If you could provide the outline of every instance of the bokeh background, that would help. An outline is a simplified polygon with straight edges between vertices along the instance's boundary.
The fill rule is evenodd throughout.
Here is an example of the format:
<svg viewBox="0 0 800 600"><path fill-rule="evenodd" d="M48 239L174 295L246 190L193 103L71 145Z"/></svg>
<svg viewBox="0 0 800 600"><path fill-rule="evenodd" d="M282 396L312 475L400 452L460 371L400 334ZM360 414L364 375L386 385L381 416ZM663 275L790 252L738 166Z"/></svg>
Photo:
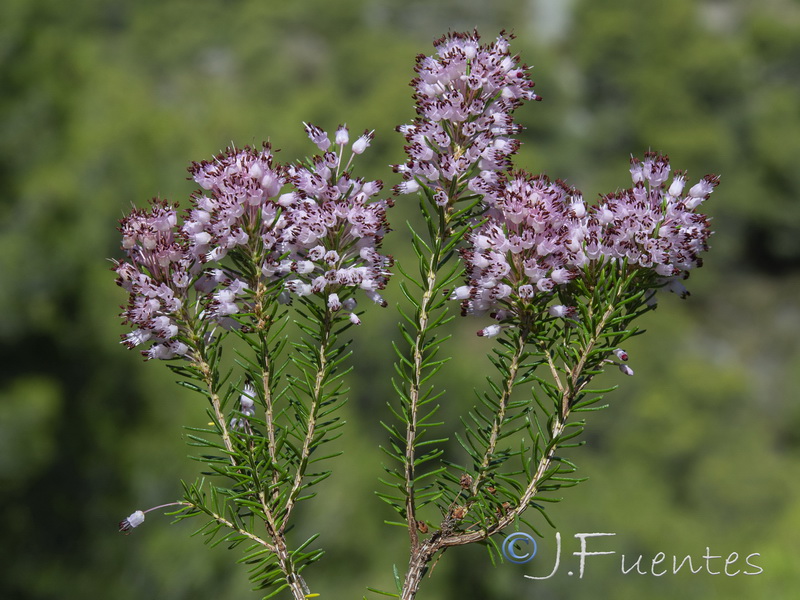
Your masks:
<svg viewBox="0 0 800 600"><path fill-rule="evenodd" d="M530 565L492 565L481 547L449 550L423 588L420 598L796 599L800 585L800 301L800 167L800 3L796 0L491 0L81 0L3 0L0 23L0 598L7 599L179 599L255 598L235 551L210 550L190 535L192 523L173 524L156 513L130 538L116 534L116 522L134 511L179 498L179 478L193 480L198 467L186 458L182 426L203 422L204 405L174 385L167 369L119 346L118 306L124 301L106 258L119 256L116 224L122 213L156 195L185 202L192 189L184 168L227 147L271 141L284 161L313 152L300 122L312 122L330 130L345 121L353 131L376 129L376 142L362 160L363 175L398 182L386 165L402 161L402 139L392 128L413 118L410 81L414 57L445 31L478 28L488 40L504 28L517 34L513 47L531 65L542 101L517 112L526 129L517 166L568 180L590 198L628 185L628 156L662 150L695 181L710 171L723 177L707 206L716 231L705 266L689 279L691 298L664 297L629 350L636 377L605 379L622 385L607 410L591 417L584 447L572 454L588 482L568 491L552 513L564 542L561 571L550 580L533 582L522 575L546 575L552 568L555 531L542 524L539 556ZM382 522L392 516L373 493L381 474L383 433L397 313L374 307L356 334L343 458L299 528L319 532L328 556L308 574L312 589L324 598L361 598L367 585L392 589L392 564L404 571L406 535ZM481 385L488 342L475 337L478 321L457 320L444 411L449 420L471 404L471 386ZM643 556L643 568L659 551L671 557L740 554L734 572L752 552L761 575L621 574L619 558ZM615 550L616 556L589 557L584 579L566 575L578 532L613 532L617 537L589 543L592 550ZM386 245L402 261L409 253L405 221L416 219L413 200L400 199L391 217L396 229Z"/></svg>

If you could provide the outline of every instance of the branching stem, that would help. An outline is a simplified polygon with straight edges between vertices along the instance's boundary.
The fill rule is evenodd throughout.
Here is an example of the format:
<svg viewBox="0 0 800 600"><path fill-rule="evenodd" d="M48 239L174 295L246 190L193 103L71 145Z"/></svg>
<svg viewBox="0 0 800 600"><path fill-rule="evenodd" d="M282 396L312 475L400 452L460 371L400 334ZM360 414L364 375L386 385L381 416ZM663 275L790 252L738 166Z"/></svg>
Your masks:
<svg viewBox="0 0 800 600"><path fill-rule="evenodd" d="M197 367L201 371L202 380L206 387L206 394L211 404L215 419L225 448L232 466L236 468L237 464L235 457L233 445L227 421L222 411L220 396L215 374L213 368L209 363L203 346L198 344L195 348L195 356L194 361Z"/></svg>
<svg viewBox="0 0 800 600"><path fill-rule="evenodd" d="M488 527L469 531L454 531L459 522L448 515L444 520L440 529L429 538L413 548L400 600L414 600L429 562L440 552L449 547L483 541L514 523L528 507L539 491L540 485L546 480L556 458L559 438L564 434L571 408L575 400L588 383L590 378L580 382L583 371L609 320L615 311L617 294L613 294L612 300L603 312L590 337L583 346L576 362L567 372L567 383L560 380L554 361L548 352L548 362L561 395L560 406L551 426L549 447L540 459L535 472L526 486L518 504L507 511ZM525 348L525 336L520 333L509 366L509 370L500 400L501 411L504 415ZM495 448L503 416L499 413L493 424L488 446L481 465L484 469ZM471 490L474 495L479 488L482 470L473 482Z"/></svg>
<svg viewBox="0 0 800 600"><path fill-rule="evenodd" d="M307 592L307 587L301 575L296 572L295 566L287 546L284 533L285 523L279 528L263 489L258 492L258 497L267 520L267 528L274 541L274 551L283 574L295 600L304 600Z"/></svg>
<svg viewBox="0 0 800 600"><path fill-rule="evenodd" d="M415 548L418 543L414 481L415 477L415 445L417 434L417 420L421 388L423 355L422 348L427 333L428 317L428 305L431 298L436 279L435 265L436 263L435 254L432 253L426 278L426 287L423 294L418 322L419 326L412 351L414 369L408 393L409 401L406 437L405 472L406 510L411 547Z"/></svg>

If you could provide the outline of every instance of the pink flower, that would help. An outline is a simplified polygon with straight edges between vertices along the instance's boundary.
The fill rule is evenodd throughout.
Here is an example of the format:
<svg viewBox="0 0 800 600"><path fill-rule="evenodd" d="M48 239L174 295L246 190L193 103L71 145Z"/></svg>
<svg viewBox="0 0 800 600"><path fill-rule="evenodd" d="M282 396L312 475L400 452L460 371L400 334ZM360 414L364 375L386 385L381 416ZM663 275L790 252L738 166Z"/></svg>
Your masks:
<svg viewBox="0 0 800 600"><path fill-rule="evenodd" d="M485 200L489 207L487 221L468 236L469 247L461 253L466 263L469 280L467 288L458 294L465 314L480 314L490 309L505 308L515 314L536 300L537 293L549 298L558 286L566 285L575 277L574 273L586 260L581 244L575 242L584 238L582 227L585 219L577 216L575 207L583 204L582 200L576 192L559 182L552 183L544 175L535 177L523 172L501 175L487 183ZM523 268L512 269L510 265L518 265ZM542 307L548 303L543 300Z"/></svg>
<svg viewBox="0 0 800 600"><path fill-rule="evenodd" d="M310 140L324 153L330 146L330 141L326 133L318 127L308 124L304 122L303 124Z"/></svg>
<svg viewBox="0 0 800 600"><path fill-rule="evenodd" d="M719 181L718 177L709 175L690 189L687 197L682 196L686 175L677 172L669 188L665 190L666 176L670 169L668 157L648 152L644 160L632 159L632 188L605 197L600 205L591 209L586 227L586 239L598 242L601 256L608 260L627 260L629 265L653 270L660 275L670 277L685 273L701 264L700 254L707 249L707 240L711 233L707 217L693 211L711 192Z"/></svg>
<svg viewBox="0 0 800 600"><path fill-rule="evenodd" d="M185 355L188 350L185 344L176 340L181 330L178 312L186 305L190 291L188 285L200 267L192 254L186 237L181 236L177 228L176 208L161 200L153 200L148 210L135 209L121 221L122 245L128 257L128 261L115 261L117 283L128 292L128 303L122 314L123 322L131 326L133 331L122 336L122 343L130 348L150 344L150 348L144 348L141 353L147 358L169 359Z"/></svg>
<svg viewBox="0 0 800 600"><path fill-rule="evenodd" d="M413 81L418 118L411 124L398 127L408 143L405 149L409 159L404 165L395 165L395 170L403 175L404 183L394 188L397 194L412 193L418 189L409 183L416 179L432 189L457 191L454 198L441 192L436 201L441 206L451 203L466 189L474 190L482 184L473 183L477 169L488 172L509 169L511 156L518 150L519 141L509 138L520 130L510 116L525 100L538 100L526 66L519 64L519 58L510 55L508 39L502 35L493 43L481 45L479 34L475 33L452 33L436 41L434 55L419 57L415 69L417 76Z"/></svg>
<svg viewBox="0 0 800 600"><path fill-rule="evenodd" d="M573 317L577 314L575 308L567 306L561 305L553 305L548 308L548 312L552 317L562 318Z"/></svg>
<svg viewBox="0 0 800 600"><path fill-rule="evenodd" d="M331 310L337 311L349 300L347 296L357 289L363 290L379 304L386 304L376 291L384 288L391 274L392 259L378 252L387 227L386 210L390 204L384 200L370 200L384 187L381 181L365 181L352 175L351 168L354 157L366 149L373 134L367 131L354 143L350 157L343 155L350 136L342 125L335 134L335 148L302 164L292 165L286 169L288 181L293 186L296 200L282 215L281 241L284 252L289 251L290 268L297 277L285 283L288 292L303 296L319 294ZM306 124L312 140L329 139L321 128Z"/></svg>
<svg viewBox="0 0 800 600"><path fill-rule="evenodd" d="M642 160L631 158L632 188L606 196L596 205L585 207L581 193L559 182L521 172L479 177L475 189L484 194L487 220L467 237L468 247L461 251L468 275L467 287L452 297L462 301L462 314L476 314L501 309L519 317L524 311L543 311L556 293L584 274L590 264L614 264L640 270L645 282L686 294L679 281L692 269L702 264L700 254L707 249L707 240L711 233L707 217L694 211L697 205L712 192L719 180L717 176L708 175L684 196L685 173L678 172L667 187L670 168L668 157L648 152ZM562 316L561 305L552 305L548 310L552 316Z"/></svg>

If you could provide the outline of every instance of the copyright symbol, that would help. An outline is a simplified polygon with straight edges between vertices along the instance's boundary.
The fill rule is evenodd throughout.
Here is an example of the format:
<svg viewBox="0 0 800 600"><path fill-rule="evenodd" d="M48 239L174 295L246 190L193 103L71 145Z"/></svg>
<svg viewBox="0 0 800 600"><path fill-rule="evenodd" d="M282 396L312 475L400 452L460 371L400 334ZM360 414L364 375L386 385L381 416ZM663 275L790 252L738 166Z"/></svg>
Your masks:
<svg viewBox="0 0 800 600"><path fill-rule="evenodd" d="M526 563L533 559L537 551L537 544L535 539L530 534L522 532L517 532L511 534L504 539L502 546L502 554L508 561L517 564L521 564ZM518 542L527 546L532 545L532 551L528 551L517 547Z"/></svg>

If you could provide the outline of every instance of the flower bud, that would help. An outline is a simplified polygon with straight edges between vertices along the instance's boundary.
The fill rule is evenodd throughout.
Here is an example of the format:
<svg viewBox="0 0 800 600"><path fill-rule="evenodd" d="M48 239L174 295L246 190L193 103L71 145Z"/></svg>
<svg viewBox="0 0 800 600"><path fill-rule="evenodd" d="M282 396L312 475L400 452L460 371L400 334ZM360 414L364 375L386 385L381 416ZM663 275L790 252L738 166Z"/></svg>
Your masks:
<svg viewBox="0 0 800 600"><path fill-rule="evenodd" d="M309 138L321 151L325 152L330 146L330 141L327 135L327 133L320 128L304 122L303 124L306 130L306 132Z"/></svg>
<svg viewBox="0 0 800 600"><path fill-rule="evenodd" d="M673 180L668 190L668 194L671 196L676 197L680 196L684 188L685 184L685 178L681 175L676 175Z"/></svg>
<svg viewBox="0 0 800 600"><path fill-rule="evenodd" d="M396 192L401 195L405 194L409 194L416 193L420 188L419 184L414 180L410 180L408 181L402 182L395 187Z"/></svg>
<svg viewBox="0 0 800 600"><path fill-rule="evenodd" d="M584 217L586 213L586 208L582 198L580 198L571 204L570 208L575 217L580 219Z"/></svg>
<svg viewBox="0 0 800 600"><path fill-rule="evenodd" d="M373 290L365 290L367 297L374 302L382 307L386 307L388 304L384 298L378 293Z"/></svg>
<svg viewBox="0 0 800 600"><path fill-rule="evenodd" d="M644 172L642 163L636 158L632 157L630 171L633 184L644 182Z"/></svg>
<svg viewBox="0 0 800 600"><path fill-rule="evenodd" d="M713 190L714 186L710 180L704 179L699 182L690 188L688 195L694 198L703 198L709 195Z"/></svg>
<svg viewBox="0 0 800 600"><path fill-rule="evenodd" d="M551 316L559 318L574 318L577 314L577 310L573 307L562 305L553 305L548 308L548 312Z"/></svg>
<svg viewBox="0 0 800 600"><path fill-rule="evenodd" d="M314 263L307 260L299 261L295 264L294 270L299 274L308 274L314 270Z"/></svg>
<svg viewBox="0 0 800 600"><path fill-rule="evenodd" d="M251 414L250 412L254 406L255 390L250 384L246 384L239 399L242 413Z"/></svg>

